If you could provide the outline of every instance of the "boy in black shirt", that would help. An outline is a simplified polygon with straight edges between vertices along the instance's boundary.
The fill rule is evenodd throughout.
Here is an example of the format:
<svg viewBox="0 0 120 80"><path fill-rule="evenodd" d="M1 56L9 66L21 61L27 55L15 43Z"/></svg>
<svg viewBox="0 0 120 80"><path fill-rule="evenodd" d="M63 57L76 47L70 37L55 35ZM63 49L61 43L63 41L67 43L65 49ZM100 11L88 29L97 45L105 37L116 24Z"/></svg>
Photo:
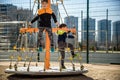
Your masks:
<svg viewBox="0 0 120 80"><path fill-rule="evenodd" d="M66 41L66 38L69 38L69 35L68 34L70 33L70 31L67 32L65 30L62 30L62 28L67 27L67 25L66 24L62 24L59 26L60 29L57 31L57 34L58 34L58 47L61 54L61 67L62 67L62 69L66 69L66 67L64 66L64 59L65 59L65 49L67 47L70 48L73 59L75 57L75 54L74 54L74 47L73 47L74 46ZM67 35L68 35L68 36Z"/></svg>
<svg viewBox="0 0 120 80"><path fill-rule="evenodd" d="M38 14L37 15L29 24L30 25L35 22L35 21L39 19L39 24L38 28L39 28L38 40L38 44L39 50L42 50L42 34L45 29L48 33L50 40L51 46L51 50L53 50L53 45L54 47L53 41L53 37L51 25L51 16L58 27L58 23L55 15L51 8L48 7L48 1L46 0L42 0L41 2L42 8L38 10Z"/></svg>

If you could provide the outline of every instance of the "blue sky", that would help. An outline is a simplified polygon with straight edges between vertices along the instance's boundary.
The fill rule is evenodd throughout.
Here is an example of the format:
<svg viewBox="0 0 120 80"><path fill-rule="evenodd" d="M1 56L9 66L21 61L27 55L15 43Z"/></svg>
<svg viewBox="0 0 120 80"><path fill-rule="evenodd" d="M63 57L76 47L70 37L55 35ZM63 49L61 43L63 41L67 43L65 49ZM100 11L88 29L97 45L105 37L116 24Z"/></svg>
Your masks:
<svg viewBox="0 0 120 80"><path fill-rule="evenodd" d="M106 10L107 8L109 11L109 15L113 15L114 16L109 16L109 20L110 19L114 21L119 20L120 18L120 16L116 16L119 15L120 15L119 12L120 14L120 0L89 0L90 2L90 15L92 18L96 18L97 20L105 18ZM66 8L69 15L72 15L80 18L81 17L80 14L81 16L81 11L82 9L84 13L84 17L86 17L86 0L64 0L64 3ZM13 4L19 7L28 8L30 8L29 2L30 0L2 0L8 3ZM66 15L64 10L61 4L59 4L59 8L62 16L64 18ZM34 0L31 0L32 3L31 4L31 8L33 5ZM34 11L36 10L37 6L35 6ZM55 3L56 0L54 0Z"/></svg>
<svg viewBox="0 0 120 80"><path fill-rule="evenodd" d="M114 21L119 20L120 18L120 16L118 16L120 12L120 0L90 0L90 15L92 18L96 18L96 20L99 20L105 18L106 10L107 8L109 11L109 15L113 15L114 16L109 16L109 20L110 19ZM69 15L72 15L80 18L81 16L80 17L81 13L81 11L82 9L84 13L84 17L86 17L86 0L64 0L64 3ZM30 0L10 0L10 3L9 0L4 0L2 1L7 1L5 2L13 4L19 7L28 8L30 8L29 2ZM61 4L59 4L59 8L62 16L64 18L66 15L64 10ZM31 4L31 8L33 5L34 0L31 0L32 3ZM34 11L36 10L37 6L35 6ZM55 3L56 0L54 0Z"/></svg>

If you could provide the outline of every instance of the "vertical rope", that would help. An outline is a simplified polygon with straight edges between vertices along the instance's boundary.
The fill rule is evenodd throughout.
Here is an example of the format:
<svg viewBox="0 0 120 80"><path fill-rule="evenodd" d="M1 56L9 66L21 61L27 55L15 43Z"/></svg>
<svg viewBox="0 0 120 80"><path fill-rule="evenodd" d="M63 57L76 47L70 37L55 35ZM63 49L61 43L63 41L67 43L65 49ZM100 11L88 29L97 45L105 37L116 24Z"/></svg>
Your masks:
<svg viewBox="0 0 120 80"><path fill-rule="evenodd" d="M58 8L58 13L60 17L62 24L63 22L62 17L60 13L59 6ZM53 4L55 4L54 0L52 0ZM58 5L57 0L56 2L57 7Z"/></svg>

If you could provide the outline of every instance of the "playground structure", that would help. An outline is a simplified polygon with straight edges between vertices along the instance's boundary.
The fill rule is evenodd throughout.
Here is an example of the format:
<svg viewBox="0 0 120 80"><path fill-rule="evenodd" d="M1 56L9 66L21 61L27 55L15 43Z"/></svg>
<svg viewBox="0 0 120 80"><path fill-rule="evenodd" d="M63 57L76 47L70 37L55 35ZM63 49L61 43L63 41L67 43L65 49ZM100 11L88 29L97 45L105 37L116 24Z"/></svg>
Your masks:
<svg viewBox="0 0 120 80"><path fill-rule="evenodd" d="M50 42L47 31L43 31L46 33L46 41L45 52L44 65L41 65L39 66L37 61L38 57L39 56L34 56L35 51L40 53L37 47L37 44L33 44L34 46L32 49L30 46L26 48L25 46L24 48L24 37L26 34L29 38L28 41L28 45L32 44L31 41L31 36L39 32L39 29L37 28L31 28L30 26L28 27L22 28L20 29L18 39L15 46L13 48L19 52L17 56L15 56L11 54L10 59L11 60L10 63L9 68L4 71L7 73L13 73L18 74L37 75L56 75L73 74L80 74L88 71L89 70L85 69L81 61L82 60L82 56L80 54L80 49L78 45L78 49L73 50L78 52L78 55L76 59L79 61L80 65L76 67L74 63L73 59L70 53L70 49L69 48L65 49L67 54L69 54L69 58L68 58L70 61L72 65L70 68L64 69L61 68L61 65L53 67L50 67ZM65 31L66 32L71 31L72 33L77 34L77 32L75 28L69 29L71 28L63 28L61 29ZM36 62L35 66L31 66L31 63L33 59L33 57L35 57L36 61ZM52 28L52 32L55 33L56 33L58 29L59 31L59 28ZM25 63L24 64L23 67L19 67L18 65L21 61ZM57 50L58 54L58 60L60 63L61 59L61 58L59 54L59 49ZM50 7L51 2L52 1L48 0L49 6ZM15 64L13 64L13 59L17 59L16 60ZM20 46L19 47L17 46L18 42L20 42ZM22 57L23 53L25 54L24 58ZM61 0L61 1L63 5L63 0ZM29 57L28 54L31 53L31 54ZM65 10L67 15L68 15L66 10ZM28 62L28 66L27 64Z"/></svg>

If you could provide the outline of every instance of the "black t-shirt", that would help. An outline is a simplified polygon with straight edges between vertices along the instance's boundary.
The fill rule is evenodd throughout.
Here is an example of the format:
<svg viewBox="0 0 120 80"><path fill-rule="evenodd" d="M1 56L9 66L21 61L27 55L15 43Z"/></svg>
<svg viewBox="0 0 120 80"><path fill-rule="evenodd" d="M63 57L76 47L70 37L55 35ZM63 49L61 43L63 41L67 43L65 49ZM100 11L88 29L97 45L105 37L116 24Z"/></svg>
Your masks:
<svg viewBox="0 0 120 80"><path fill-rule="evenodd" d="M47 8L45 9L39 9L38 12L37 16L30 22L33 23L37 20L39 20L39 27L51 27L51 16L56 24L57 20L55 15L52 10L53 9Z"/></svg>
<svg viewBox="0 0 120 80"><path fill-rule="evenodd" d="M67 34L66 32L61 35L58 35L58 42L62 41L65 42L66 42Z"/></svg>

